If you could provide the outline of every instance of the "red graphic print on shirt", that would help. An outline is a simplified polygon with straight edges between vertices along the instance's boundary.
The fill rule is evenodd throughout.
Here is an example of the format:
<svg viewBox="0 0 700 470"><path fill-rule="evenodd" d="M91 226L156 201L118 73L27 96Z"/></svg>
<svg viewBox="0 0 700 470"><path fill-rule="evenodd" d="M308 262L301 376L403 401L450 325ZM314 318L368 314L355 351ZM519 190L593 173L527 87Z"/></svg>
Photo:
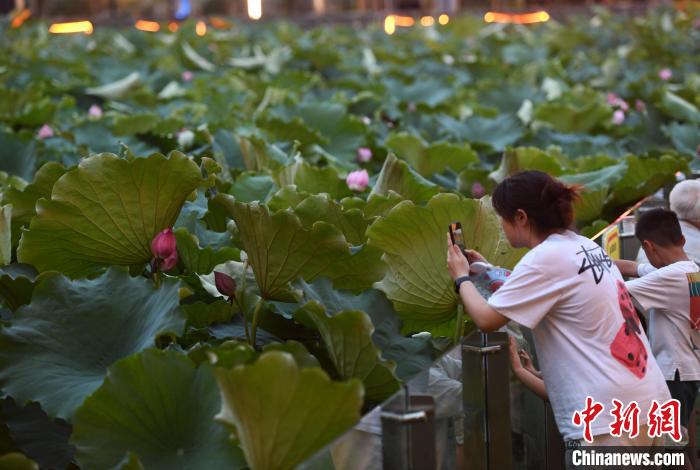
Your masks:
<svg viewBox="0 0 700 470"><path fill-rule="evenodd" d="M637 377L641 379L645 376L648 356L645 346L640 337L641 332L639 319L636 313L630 296L625 286L621 281L617 281L618 299L624 320L613 341L610 346L610 350L613 357L614 357Z"/></svg>

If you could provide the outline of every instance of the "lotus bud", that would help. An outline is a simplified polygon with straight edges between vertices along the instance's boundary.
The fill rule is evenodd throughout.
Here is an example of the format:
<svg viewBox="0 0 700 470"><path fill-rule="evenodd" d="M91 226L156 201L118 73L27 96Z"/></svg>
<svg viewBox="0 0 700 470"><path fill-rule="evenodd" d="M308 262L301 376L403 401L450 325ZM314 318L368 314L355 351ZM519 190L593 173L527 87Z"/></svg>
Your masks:
<svg viewBox="0 0 700 470"><path fill-rule="evenodd" d="M613 115L613 116L612 120L614 124L618 125L622 124L625 120L625 115L624 111L620 110L616 110Z"/></svg>
<svg viewBox="0 0 700 470"><path fill-rule="evenodd" d="M236 293L236 282L232 277L225 273L214 271L215 280L215 284L217 289L219 293L230 298L235 297Z"/></svg>
<svg viewBox="0 0 700 470"><path fill-rule="evenodd" d="M367 186L369 182L369 176L366 170L362 169L364 170L359 170L349 173L346 178L346 182L349 188L353 191L360 192L364 191Z"/></svg>
<svg viewBox="0 0 700 470"><path fill-rule="evenodd" d="M154 258L165 260L177 254L176 247L176 238L171 228L166 228L154 237L151 243L151 248Z"/></svg>
<svg viewBox="0 0 700 470"><path fill-rule="evenodd" d="M472 184L471 189L471 193L473 198L477 198L478 199L484 196L485 194L485 189L483 185L479 182L477 181Z"/></svg>
<svg viewBox="0 0 700 470"><path fill-rule="evenodd" d="M192 81L193 77L193 72L187 70L183 72L182 73L182 80L186 82Z"/></svg>
<svg viewBox="0 0 700 470"><path fill-rule="evenodd" d="M671 79L673 75L672 70L668 68L662 68L658 73L659 78L662 80L667 81Z"/></svg>
<svg viewBox="0 0 700 470"><path fill-rule="evenodd" d="M165 272L169 271L174 268L177 264L178 260L178 255L176 250L172 255L164 259L160 265L160 271Z"/></svg>
<svg viewBox="0 0 700 470"><path fill-rule="evenodd" d="M179 145L183 148L187 148L191 147L194 141L194 133L187 129L182 129L177 135L177 140Z"/></svg>
<svg viewBox="0 0 700 470"><path fill-rule="evenodd" d="M93 104L89 109L88 113L89 117L93 118L98 119L102 116L103 112L101 107L97 104Z"/></svg>
<svg viewBox="0 0 700 470"><path fill-rule="evenodd" d="M39 139L44 139L49 138L54 136L54 132L52 128L47 124L44 124L39 130L37 135Z"/></svg>
<svg viewBox="0 0 700 470"><path fill-rule="evenodd" d="M361 147L357 149L357 160L360 162L368 162L371 160L373 155L371 149L370 149L366 147Z"/></svg>

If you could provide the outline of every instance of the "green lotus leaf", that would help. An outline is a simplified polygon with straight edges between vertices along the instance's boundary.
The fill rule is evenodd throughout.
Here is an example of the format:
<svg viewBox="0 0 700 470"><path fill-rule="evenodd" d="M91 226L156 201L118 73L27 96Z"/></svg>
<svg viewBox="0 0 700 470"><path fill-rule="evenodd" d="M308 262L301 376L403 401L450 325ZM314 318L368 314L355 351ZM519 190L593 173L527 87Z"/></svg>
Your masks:
<svg viewBox="0 0 700 470"><path fill-rule="evenodd" d="M154 128L160 119L157 113L151 112L145 112L132 115L120 115L115 118L113 126L113 131L114 135L120 136L140 134L145 134Z"/></svg>
<svg viewBox="0 0 700 470"><path fill-rule="evenodd" d="M13 208L12 213L12 222L13 246L16 246L21 234L21 230L24 226L28 226L31 220L36 214L35 206L37 201L41 198L50 198L52 189L55 183L66 171L65 167L59 163L53 162L48 162L40 167L37 171L34 177L34 181L22 189L14 187L9 187L2 197L4 202L12 204Z"/></svg>
<svg viewBox="0 0 700 470"><path fill-rule="evenodd" d="M238 177L229 190L228 193L235 197L237 201L246 202L251 202L256 201L265 202L274 188L274 180L268 175L261 175L251 172L244 172Z"/></svg>
<svg viewBox="0 0 700 470"><path fill-rule="evenodd" d="M363 210L365 217L372 218L385 215L395 206L400 202L404 200L404 197L392 190L388 190L386 194L370 194L367 200L366 205Z"/></svg>
<svg viewBox="0 0 700 470"><path fill-rule="evenodd" d="M406 199L409 199L417 203L422 203L427 201L432 197L439 192L439 188L433 183L427 180L414 171L407 163L397 159L395 155L389 153L384 163L370 194L369 199L376 195L389 196L391 190Z"/></svg>
<svg viewBox="0 0 700 470"><path fill-rule="evenodd" d="M280 210L295 207L305 199L311 195L309 192L301 191L297 189L296 185L286 185L272 196L267 203L269 209L276 212Z"/></svg>
<svg viewBox="0 0 700 470"><path fill-rule="evenodd" d="M32 402L23 407L18 406L10 396L0 400L0 422L7 427L9 437L13 446L25 455L35 461L43 468L67 468L74 463L75 448L68 443L71 432L71 426L62 419L50 419L38 403ZM4 451L0 446L0 452Z"/></svg>
<svg viewBox="0 0 700 470"><path fill-rule="evenodd" d="M16 133L4 131L0 131L0 170L27 180L31 180L34 173L36 161L36 142L31 134L27 132L20 132Z"/></svg>
<svg viewBox="0 0 700 470"><path fill-rule="evenodd" d="M57 273L46 273L39 278L33 292L31 303L20 308L11 318L10 326L0 329L0 388L21 404L30 400L39 402L49 415L69 419L82 401L102 383L108 367L119 359L152 346L157 335L165 333L181 333L184 321L174 311L177 307L179 282L166 278L159 289L155 288L153 282L144 278L132 278L120 268L114 267L96 279L73 281Z"/></svg>
<svg viewBox="0 0 700 470"><path fill-rule="evenodd" d="M358 294L345 290L338 290L328 278L319 278L310 283L298 281L293 284L303 292L305 301L315 301L323 306L328 315L333 316L341 312L351 310L359 310L368 314L374 326L374 330L371 341L381 349L383 358L391 360L397 363L395 373L399 379L406 381L421 371L427 369L433 362L433 351L429 340L401 336L401 321L394 309L392 304L381 291L374 289L366 290Z"/></svg>
<svg viewBox="0 0 700 470"><path fill-rule="evenodd" d="M360 245L366 241L365 233L368 223L361 210L357 209L344 210L340 204L330 198L325 194L319 194L315 195L310 195L294 207L294 213L298 216L305 228L311 228L316 221L323 221L333 225L340 229L349 243L353 245Z"/></svg>
<svg viewBox="0 0 700 470"><path fill-rule="evenodd" d="M75 414L72 442L76 447L76 459L85 470L110 468L120 463L125 454L134 453L146 469L164 469L185 468L228 469L245 468L246 464L240 449L229 440L227 430L213 419L222 405L216 381L209 366L204 364L197 367L193 361L183 354L172 351L147 350L121 360L112 365L104 382L80 407Z"/></svg>
<svg viewBox="0 0 700 470"><path fill-rule="evenodd" d="M458 121L446 115L439 116L438 120L444 130L445 133L455 139L486 145L492 148L496 151L502 151L508 146L513 145L521 139L525 133L525 129L519 119L513 115L509 114L501 114L494 118L475 116L470 117L464 122Z"/></svg>
<svg viewBox="0 0 700 470"><path fill-rule="evenodd" d="M283 470L292 469L354 425L359 420L363 399L363 388L359 379L344 383L334 382L319 368L300 368L291 354L277 351L264 352L254 364L227 369L217 368L215 372L221 392L223 405L217 419L231 429L238 437L247 461L253 470Z"/></svg>
<svg viewBox="0 0 700 470"><path fill-rule="evenodd" d="M288 290L288 283L300 277L309 280L326 273L339 257L347 256L349 252L347 243L339 230L330 224L323 222L315 222L311 229L305 229L298 217L288 210L279 211L271 214L266 206L256 203L247 204L238 202L226 195L218 195L216 198L220 204L227 207L230 215L235 221L239 231L241 241L248 257L249 264L253 270L262 296L267 299L293 301Z"/></svg>
<svg viewBox="0 0 700 470"><path fill-rule="evenodd" d="M290 340L283 343L272 343L268 344L263 347L263 353L271 351L279 351L291 354L294 358L299 368L319 368L320 364L317 358L309 352L303 344L294 340Z"/></svg>
<svg viewBox="0 0 700 470"><path fill-rule="evenodd" d="M223 323L229 321L233 315L238 310L232 310L232 306L227 302L220 300L212 303L196 302L190 304L182 305L181 308L187 319L187 325L196 328L202 328L215 323Z"/></svg>
<svg viewBox="0 0 700 470"><path fill-rule="evenodd" d="M24 264L18 264L14 263L0 268L0 298L9 309L14 311L21 306L29 303L34 289L37 273L33 266Z"/></svg>
<svg viewBox="0 0 700 470"><path fill-rule="evenodd" d="M661 106L665 112L674 118L691 124L700 125L700 109L692 103L687 101L681 97L668 90L662 95L661 102Z"/></svg>
<svg viewBox="0 0 700 470"><path fill-rule="evenodd" d="M525 170L537 170L545 172L555 176L562 174L563 170L562 165L564 157L560 154L554 151L546 152L533 147L519 147L515 148L507 148L504 152L501 161L500 166L488 175L491 179L497 182L501 182L509 176Z"/></svg>
<svg viewBox="0 0 700 470"><path fill-rule="evenodd" d="M385 146L401 158L407 160L423 177L430 177L435 173L442 173L447 167L455 171L459 171L470 164L479 162L478 154L467 145L457 145L443 142L429 145L419 137L408 133L391 134L385 142Z"/></svg>
<svg viewBox="0 0 700 470"><path fill-rule="evenodd" d="M338 377L342 380L357 378L363 381L366 398L371 401L380 402L392 395L399 387L399 383L394 373L395 365L393 361L382 360L380 349L373 344L371 336L375 329L370 318L365 312L354 310L349 310L337 313L331 317L326 316L324 307L319 303L311 302L295 313L295 318L303 324L318 331L334 366Z"/></svg>
<svg viewBox="0 0 700 470"><path fill-rule="evenodd" d="M557 131L567 133L582 133L589 132L594 128L608 123L612 116L612 109L604 101L599 93L591 89L580 89L567 94L556 100L539 104L535 110L534 118L545 123Z"/></svg>
<svg viewBox="0 0 700 470"><path fill-rule="evenodd" d="M98 96L109 99L119 99L127 93L141 82L141 77L139 72L133 72L128 75L116 81L99 86L85 89L85 94L89 95Z"/></svg>
<svg viewBox="0 0 700 470"><path fill-rule="evenodd" d="M446 235L450 222L461 221L466 246L482 253L491 263L511 269L525 252L511 248L504 236L497 216L487 197L477 200L461 198L454 194L440 194L432 198L424 208L409 201L401 202L385 216L377 219L368 229L369 243L385 252L382 258L388 266L387 274L381 282L375 284L393 303L397 313L403 321L403 332L429 331L438 335L448 336L454 333L454 322L460 302L455 292L445 261L447 252Z"/></svg>
<svg viewBox="0 0 700 470"><path fill-rule="evenodd" d="M340 177L337 170L331 166L320 168L312 165L298 158L295 162L288 166L279 169L275 174L275 181L281 189L288 185L295 185L297 190L301 192L316 193L327 193L337 200L352 194L344 179Z"/></svg>
<svg viewBox="0 0 700 470"><path fill-rule="evenodd" d="M22 454L15 452L13 452L0 456L0 468L11 470L39 470L39 467L36 462L28 458Z"/></svg>
<svg viewBox="0 0 700 470"><path fill-rule="evenodd" d="M700 130L697 125L689 124L680 124L675 122L664 127L664 131L669 137L678 151L686 155L696 156L697 150L700 146Z"/></svg>
<svg viewBox="0 0 700 470"><path fill-rule="evenodd" d="M36 266L39 271L56 270L75 278L89 274L100 267L110 265L135 265L147 263L152 257L150 246L152 238L165 228L173 225L185 200L201 181L200 171L196 164L180 152L171 152L168 157L156 153L147 158L121 159L112 154L103 154L84 159L78 167L68 171L55 182L50 199L40 199L37 203L37 216L32 219L29 229L22 236L18 250L18 260Z"/></svg>
<svg viewBox="0 0 700 470"><path fill-rule="evenodd" d="M382 257L382 251L378 248L369 244L365 244L359 247L353 247L353 253L346 252L338 256L333 264L329 266L324 275L332 279L335 287L339 289L346 289L356 292L360 292L371 288L375 282L381 280L387 271L387 267Z"/></svg>
<svg viewBox="0 0 700 470"><path fill-rule="evenodd" d="M627 169L627 165L624 161L618 164L607 166L600 169L588 172L560 176L560 180L564 182L583 186L579 200L574 204L575 216L576 220L580 223L588 223L600 218L612 188L619 180L623 178Z"/></svg>
<svg viewBox="0 0 700 470"><path fill-rule="evenodd" d="M201 248L196 237L188 232L185 228L179 228L174 231L179 259L187 272L197 274L207 274L211 272L215 266L230 260L238 260L240 256L240 250L232 247L226 247L215 250L211 247L207 247Z"/></svg>

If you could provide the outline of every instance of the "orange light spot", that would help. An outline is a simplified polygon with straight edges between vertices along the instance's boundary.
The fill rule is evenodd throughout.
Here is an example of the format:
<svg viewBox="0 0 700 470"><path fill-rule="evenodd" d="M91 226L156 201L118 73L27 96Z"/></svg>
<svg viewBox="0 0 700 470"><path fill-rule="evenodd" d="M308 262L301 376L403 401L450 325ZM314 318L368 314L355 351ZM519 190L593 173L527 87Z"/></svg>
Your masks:
<svg viewBox="0 0 700 470"><path fill-rule="evenodd" d="M158 22L145 20L138 20L135 24L136 29L147 32L157 32L160 30L160 26Z"/></svg>
<svg viewBox="0 0 700 470"><path fill-rule="evenodd" d="M31 13L29 9L24 9L20 12L12 19L11 24L12 28L19 28L31 15Z"/></svg>
<svg viewBox="0 0 700 470"><path fill-rule="evenodd" d="M550 15L545 11L537 11L537 12L522 14L515 14L496 12L487 12L484 16L484 21L488 23L504 23L527 24L545 22L550 19Z"/></svg>
<svg viewBox="0 0 700 470"><path fill-rule="evenodd" d="M438 17L438 21L440 25L446 25L449 21L449 16L446 14L442 14Z"/></svg>
<svg viewBox="0 0 700 470"><path fill-rule="evenodd" d="M89 21L77 21L79 22L56 23L52 24L49 29L50 33L58 34L79 33L91 34L93 31L93 24Z"/></svg>
<svg viewBox="0 0 700 470"><path fill-rule="evenodd" d="M168 30L173 33L178 31L179 27L178 23L176 22L170 22L168 25Z"/></svg>

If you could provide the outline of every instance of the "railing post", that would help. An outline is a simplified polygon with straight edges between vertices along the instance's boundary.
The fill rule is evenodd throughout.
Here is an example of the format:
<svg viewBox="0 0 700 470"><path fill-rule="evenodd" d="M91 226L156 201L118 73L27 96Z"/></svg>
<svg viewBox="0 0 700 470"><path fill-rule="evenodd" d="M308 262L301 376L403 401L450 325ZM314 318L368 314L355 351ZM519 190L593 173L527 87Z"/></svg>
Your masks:
<svg viewBox="0 0 700 470"><path fill-rule="evenodd" d="M381 417L382 427L382 443L383 469L427 470L433 470L437 464L435 426L435 406L433 397L429 395L410 395L406 387L404 393L399 395L382 407Z"/></svg>

